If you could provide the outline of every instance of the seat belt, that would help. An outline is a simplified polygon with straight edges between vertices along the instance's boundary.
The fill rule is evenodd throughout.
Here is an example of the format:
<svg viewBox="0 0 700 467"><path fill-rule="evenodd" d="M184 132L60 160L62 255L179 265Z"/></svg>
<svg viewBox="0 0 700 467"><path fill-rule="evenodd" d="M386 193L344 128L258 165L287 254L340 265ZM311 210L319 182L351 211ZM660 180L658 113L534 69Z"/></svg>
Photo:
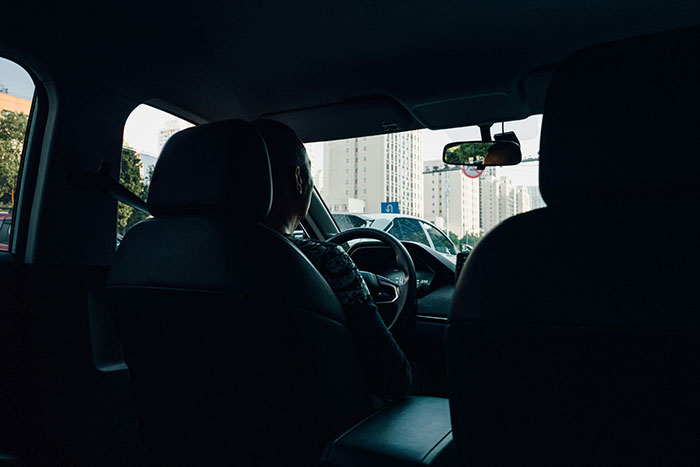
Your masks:
<svg viewBox="0 0 700 467"><path fill-rule="evenodd" d="M76 188L87 191L100 192L139 211L150 215L146 202L127 189L109 175L110 165L104 161L96 173L84 172L74 172L68 175L67 179L70 185Z"/></svg>

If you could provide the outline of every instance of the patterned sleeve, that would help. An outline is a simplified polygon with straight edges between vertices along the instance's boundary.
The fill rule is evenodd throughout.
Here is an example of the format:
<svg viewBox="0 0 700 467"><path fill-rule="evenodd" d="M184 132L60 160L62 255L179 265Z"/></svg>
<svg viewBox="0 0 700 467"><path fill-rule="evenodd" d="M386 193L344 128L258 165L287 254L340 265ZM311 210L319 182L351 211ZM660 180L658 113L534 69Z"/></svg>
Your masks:
<svg viewBox="0 0 700 467"><path fill-rule="evenodd" d="M342 247L334 244L304 240L295 240L295 243L310 260L326 280L343 306L374 303L369 290L356 265Z"/></svg>

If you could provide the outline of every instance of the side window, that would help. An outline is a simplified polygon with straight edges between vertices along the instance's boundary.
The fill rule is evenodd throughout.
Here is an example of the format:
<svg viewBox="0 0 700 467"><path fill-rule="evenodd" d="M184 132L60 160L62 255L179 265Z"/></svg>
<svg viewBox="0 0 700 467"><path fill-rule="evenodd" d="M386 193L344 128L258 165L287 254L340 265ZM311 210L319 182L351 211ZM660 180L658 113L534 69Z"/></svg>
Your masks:
<svg viewBox="0 0 700 467"><path fill-rule="evenodd" d="M393 222L391 228L387 232L393 235L398 239L402 239L403 235L401 231L400 225L396 222Z"/></svg>
<svg viewBox="0 0 700 467"><path fill-rule="evenodd" d="M424 231L418 221L414 219L397 218L394 222L400 228L402 235L401 240L412 241L424 244L429 247L432 247L429 242Z"/></svg>
<svg viewBox="0 0 700 467"><path fill-rule="evenodd" d="M146 200L154 167L162 149L169 138L179 131L194 125L171 114L147 105L139 105L129 116L125 124L121 160L120 183L136 195ZM117 237L116 241L118 246L124 234L135 224L145 219L148 215L119 202L117 221Z"/></svg>
<svg viewBox="0 0 700 467"><path fill-rule="evenodd" d="M431 225L427 223L422 223L422 224L433 243L435 250L441 253L451 255L456 255L456 251L455 247L449 239L437 229Z"/></svg>
<svg viewBox="0 0 700 467"><path fill-rule="evenodd" d="M356 215L350 214L339 214L334 216L334 219L340 231L342 231L354 228L367 226L368 221Z"/></svg>
<svg viewBox="0 0 700 467"><path fill-rule="evenodd" d="M22 67L11 61L0 57L0 251L9 251L10 247L13 213L17 197L18 179L29 117L31 110L35 87L34 83L30 76Z"/></svg>

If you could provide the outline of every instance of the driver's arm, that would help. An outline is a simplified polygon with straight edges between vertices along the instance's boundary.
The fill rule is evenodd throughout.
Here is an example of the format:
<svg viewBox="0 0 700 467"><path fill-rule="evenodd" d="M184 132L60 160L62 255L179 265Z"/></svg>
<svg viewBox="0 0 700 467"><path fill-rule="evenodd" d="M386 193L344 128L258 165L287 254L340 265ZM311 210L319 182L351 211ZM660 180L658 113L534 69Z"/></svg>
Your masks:
<svg viewBox="0 0 700 467"><path fill-rule="evenodd" d="M385 325L371 296L366 284L357 267L344 250L338 245L307 240L294 240L294 242L316 267L328 283L343 307L347 317L347 323L354 341L360 363L364 371L372 392L381 397L395 399L405 395L411 383L411 368L408 360Z"/></svg>

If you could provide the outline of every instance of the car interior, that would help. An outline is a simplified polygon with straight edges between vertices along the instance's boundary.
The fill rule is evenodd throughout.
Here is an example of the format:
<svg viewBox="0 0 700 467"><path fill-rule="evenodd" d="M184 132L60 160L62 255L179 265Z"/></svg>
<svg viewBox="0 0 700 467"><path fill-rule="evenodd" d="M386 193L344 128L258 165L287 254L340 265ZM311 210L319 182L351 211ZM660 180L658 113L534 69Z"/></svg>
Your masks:
<svg viewBox="0 0 700 467"><path fill-rule="evenodd" d="M139 466L192 465L291 466L697 465L700 461L700 323L698 290L700 169L695 147L700 120L700 4L675 0L661 2L605 1L340 3L311 1L299 3L146 4L106 2L73 12L66 5L17 3L4 8L0 55L28 77L19 145L11 146L10 96L0 103L0 195L2 235L0 257L0 466ZM541 115L537 185L546 206L514 215L487 230L475 246L465 246L455 258L435 250L433 243L399 239L386 220L382 228L340 228L329 199L317 186L298 235L341 246L357 265L393 338L430 381L423 391L395 399L380 398L369 389L343 305L322 275L289 238L262 225L275 198L268 146L253 122L264 118L285 123L307 144L474 126L489 143L491 128ZM123 174L127 120L143 104L181 119L188 126L170 134L149 170L147 191L127 181ZM12 177L4 175L10 149L18 154ZM126 209L135 221L118 225ZM436 222L421 221L442 235Z"/></svg>

